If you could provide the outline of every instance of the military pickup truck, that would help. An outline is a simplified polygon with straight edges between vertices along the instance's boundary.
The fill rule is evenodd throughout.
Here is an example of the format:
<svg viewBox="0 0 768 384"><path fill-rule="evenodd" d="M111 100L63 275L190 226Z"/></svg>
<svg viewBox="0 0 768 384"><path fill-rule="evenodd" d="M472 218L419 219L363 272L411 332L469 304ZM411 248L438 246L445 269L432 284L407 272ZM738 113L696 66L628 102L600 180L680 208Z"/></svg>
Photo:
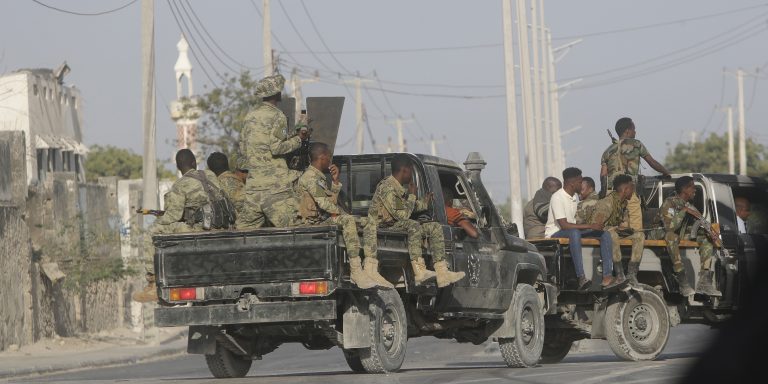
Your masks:
<svg viewBox="0 0 768 384"><path fill-rule="evenodd" d="M697 191L693 204L712 223L719 226L723 246L716 250L716 285L723 295L717 299L697 295L691 298L680 296L678 285L672 274L672 266L664 240L646 240L638 279L641 284L639 289L608 292L602 292L599 285L601 270L598 239L582 239L585 268L588 278L595 276L592 287L586 292L576 290L576 278L566 239L530 240L545 257L548 269L547 282L558 287L557 307L546 315L545 345L542 354L542 363L557 363L565 357L575 341L586 338L607 340L612 350L618 357L628 360L652 360L659 356L666 345L671 327L681 323L702 323L716 325L729 317L745 302L744 298L754 280L758 256L765 255L768 230L765 224L768 217L768 183L764 180L745 176L702 174L688 174L694 178ZM654 219L664 199L673 193L675 180L684 175L674 175L672 179L648 178L638 189L646 206L644 214L644 228L653 228L658 226ZM689 279L697 279L700 266L697 243L685 237L680 246ZM752 209L748 234L739 234L735 210L734 197L743 197L751 201ZM622 240L623 263L626 268L631 251L629 240ZM692 287L698 282L690 281Z"/></svg>
<svg viewBox="0 0 768 384"><path fill-rule="evenodd" d="M509 367L537 366L544 343L544 314L555 310L555 287L545 282L548 275L544 259L531 244L517 237L516 228L504 224L480 178L485 163L477 153L471 153L465 164L465 171L452 161L424 155L409 155L414 163L418 194L435 193L431 208L414 219L443 223L446 258L452 270L466 272L466 278L441 290L434 285L414 286L404 233L381 230L378 235L378 255L381 273L397 287L393 290L360 290L349 282L348 256L338 227L318 226L161 235L152 237L156 249L154 260L160 305L154 311L157 326L189 326L188 353L203 354L213 376L221 378L245 376L253 363L285 343L300 343L312 351L339 347L353 372L383 373L397 371L403 362L408 338L426 336L480 344L489 339L497 340L504 360ZM377 183L389 175L391 154L335 156L333 162L339 166L343 188L339 201L354 215L365 216ZM472 212L481 237L469 238L461 229L447 225L442 188L453 189L454 204Z"/></svg>

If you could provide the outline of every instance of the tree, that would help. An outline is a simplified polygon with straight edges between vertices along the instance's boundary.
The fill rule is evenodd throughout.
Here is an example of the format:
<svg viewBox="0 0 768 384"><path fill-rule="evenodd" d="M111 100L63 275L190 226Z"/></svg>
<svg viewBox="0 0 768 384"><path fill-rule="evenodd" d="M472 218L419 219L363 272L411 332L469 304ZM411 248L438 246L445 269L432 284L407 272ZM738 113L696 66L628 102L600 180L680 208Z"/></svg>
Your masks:
<svg viewBox="0 0 768 384"><path fill-rule="evenodd" d="M672 173L686 173L690 172L709 173L728 173L728 151L727 134L719 135L712 133L705 141L693 143L679 143L667 154L664 164ZM749 138L746 142L747 158L747 172L749 176L768 177L768 151L766 147ZM736 168L738 172L738 145L736 145Z"/></svg>
<svg viewBox="0 0 768 384"><path fill-rule="evenodd" d="M112 146L103 146L96 145L91 147L85 162L85 167L86 177L88 181L96 181L99 177L116 176L121 179L137 179L142 177L142 173L143 157L129 150ZM158 178L173 178L175 174L160 166L158 169Z"/></svg>
<svg viewBox="0 0 768 384"><path fill-rule="evenodd" d="M207 93L190 100L186 100L184 109L189 111L196 109L202 114L197 133L197 140L204 152L217 151L224 153L229 158L232 168L237 164L239 134L243 127L248 111L260 105L261 99L255 96L258 80L251 77L250 72L246 71L236 76L228 77L222 86L213 89Z"/></svg>

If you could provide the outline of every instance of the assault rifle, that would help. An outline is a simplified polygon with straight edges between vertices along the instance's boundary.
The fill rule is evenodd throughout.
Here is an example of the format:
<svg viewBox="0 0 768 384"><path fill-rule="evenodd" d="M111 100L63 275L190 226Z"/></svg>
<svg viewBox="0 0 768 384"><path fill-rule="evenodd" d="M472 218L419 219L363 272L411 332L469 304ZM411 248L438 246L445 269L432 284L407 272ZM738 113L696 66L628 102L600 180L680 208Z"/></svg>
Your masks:
<svg viewBox="0 0 768 384"><path fill-rule="evenodd" d="M722 244L720 238L720 234L718 229L714 225L704 218L702 214L694 207L687 204L684 209L687 213L694 217L697 221L693 225L691 233L691 237L695 237L698 230L700 228L704 229L710 239L716 247L720 247Z"/></svg>

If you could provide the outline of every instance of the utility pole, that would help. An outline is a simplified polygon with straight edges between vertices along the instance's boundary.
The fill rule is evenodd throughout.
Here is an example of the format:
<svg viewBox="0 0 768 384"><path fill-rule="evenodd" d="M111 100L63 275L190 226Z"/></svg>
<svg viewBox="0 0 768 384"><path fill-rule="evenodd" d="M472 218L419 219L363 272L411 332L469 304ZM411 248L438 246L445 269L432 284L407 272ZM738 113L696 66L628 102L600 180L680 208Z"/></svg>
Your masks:
<svg viewBox="0 0 768 384"><path fill-rule="evenodd" d="M520 154L519 137L517 121L514 65L511 5L511 0L502 0L502 11L505 69L506 102L509 174L510 194L511 222L516 224L521 235L524 236L523 232L521 185L519 155Z"/></svg>
<svg viewBox="0 0 768 384"><path fill-rule="evenodd" d="M694 130L693 129L690 133L691 139L690 146L691 144L691 149L693 152L694 147L697 142L697 132Z"/></svg>
<svg viewBox="0 0 768 384"><path fill-rule="evenodd" d="M142 0L141 12L142 64L142 117L144 140L143 165L142 172L143 182L142 207L146 209L159 209L158 194L156 141L156 106L155 83L155 73L154 24L154 0Z"/></svg>
<svg viewBox="0 0 768 384"><path fill-rule="evenodd" d="M537 144L535 153L536 159L536 168L535 185L545 178L544 171L545 165L543 155L545 151L542 128L541 97L541 76L540 57L539 53L540 43L539 34L540 22L543 24L539 17L540 10L538 9L537 0L531 0L531 29L532 58L533 64L532 68L533 80L533 91L532 95L534 116L533 121L534 135L534 139Z"/></svg>
<svg viewBox="0 0 768 384"><path fill-rule="evenodd" d="M271 23L270 0L263 0L263 45L262 43L263 53L264 77L272 76L274 68L273 55L271 43Z"/></svg>
<svg viewBox="0 0 768 384"><path fill-rule="evenodd" d="M534 179L538 176L537 154L538 144L536 141L533 106L532 104L531 75L528 34L526 0L516 0L517 6L517 13L518 45L520 60L521 84L521 92L523 103L524 130L526 142L526 151L527 163L526 170L528 190L528 196L532 197L535 192L535 185L542 181Z"/></svg>
<svg viewBox="0 0 768 384"><path fill-rule="evenodd" d="M437 145L446 141L446 137L444 136L440 139L438 140L434 138L434 135L430 135L429 143L430 145L430 152L432 156L437 156Z"/></svg>
<svg viewBox="0 0 768 384"><path fill-rule="evenodd" d="M298 122L300 117L303 104L302 87L303 84L318 82L318 77L317 73L314 78L302 79L298 73L297 67L292 70L291 79L292 95L296 100L295 121Z"/></svg>
<svg viewBox="0 0 768 384"><path fill-rule="evenodd" d="M553 153L552 159L555 169L554 175L558 178L565 166L564 157L561 142L559 114L559 101L558 86L555 79L555 68L554 49L551 42L551 31L546 29L548 51L549 57L548 85L550 92L550 99L551 115L550 119L552 134L551 132L553 146L552 149Z"/></svg>
<svg viewBox="0 0 768 384"><path fill-rule="evenodd" d="M539 0L539 28L541 31L540 41L541 45L542 69L542 73L540 79L543 104L542 125L540 130L543 134L544 145L543 158L544 159L543 166L544 177L555 175L559 173L555 168L554 157L554 149L551 125L551 116L550 97L551 89L549 85L549 69L550 63L548 37L548 31L545 27L544 20L544 0Z"/></svg>
<svg viewBox="0 0 768 384"><path fill-rule="evenodd" d="M362 84L371 82L371 80L366 79L362 79L358 73L354 79L345 81L344 83L353 84L355 88L355 100L356 122L356 148L357 154L362 154L364 150L363 107L362 102L362 95L361 88Z"/></svg>
<svg viewBox="0 0 768 384"><path fill-rule="evenodd" d="M739 68L736 73L738 94L737 96L738 110L739 115L738 118L739 140L739 175L747 175L746 139L746 137L744 102L744 90L743 83L744 71Z"/></svg>
<svg viewBox="0 0 768 384"><path fill-rule="evenodd" d="M728 140L728 170L729 174L735 174L735 152L734 148L733 125L733 108L729 105L726 109L727 114Z"/></svg>
<svg viewBox="0 0 768 384"><path fill-rule="evenodd" d="M397 131L397 135L398 151L401 152L405 152L406 150L405 142L403 132L403 123L409 123L413 121L413 119L404 119L399 116L394 120L390 121L390 123L394 123L396 127Z"/></svg>

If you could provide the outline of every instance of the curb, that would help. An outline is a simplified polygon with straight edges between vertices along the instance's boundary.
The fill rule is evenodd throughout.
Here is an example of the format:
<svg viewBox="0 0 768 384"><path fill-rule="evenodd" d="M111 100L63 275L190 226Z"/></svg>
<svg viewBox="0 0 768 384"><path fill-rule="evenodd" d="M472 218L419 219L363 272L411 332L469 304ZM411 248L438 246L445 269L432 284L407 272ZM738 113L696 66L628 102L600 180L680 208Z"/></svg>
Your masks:
<svg viewBox="0 0 768 384"><path fill-rule="evenodd" d="M186 338L186 331L175 336L168 338L160 343L162 349L144 354L140 353L119 358L103 359L81 361L74 363L53 364L49 365L0 371L0 379L8 379L57 373L113 366L129 365L179 355L186 353L186 345L175 347L162 347L165 344L169 344L183 338Z"/></svg>

